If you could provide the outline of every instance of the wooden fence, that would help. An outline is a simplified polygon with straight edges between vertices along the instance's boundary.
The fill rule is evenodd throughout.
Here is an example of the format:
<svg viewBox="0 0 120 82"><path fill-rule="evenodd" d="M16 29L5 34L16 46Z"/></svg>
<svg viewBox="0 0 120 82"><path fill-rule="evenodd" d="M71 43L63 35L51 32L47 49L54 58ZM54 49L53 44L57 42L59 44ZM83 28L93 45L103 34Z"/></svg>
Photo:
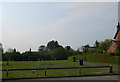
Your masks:
<svg viewBox="0 0 120 82"><path fill-rule="evenodd" d="M33 75L35 71L38 70L44 70L44 75L47 76L47 70L51 70L60 69L80 69L79 72L80 73L81 73L81 69L90 68L108 68L109 69L109 73L112 73L113 69L112 70L112 66L93 66L91 67L70 67L56 68L37 68L33 67L31 68L17 69L1 69L0 71L6 71L6 73L7 71L6 76L9 77L9 71L18 71L27 70L31 70L33 73Z"/></svg>

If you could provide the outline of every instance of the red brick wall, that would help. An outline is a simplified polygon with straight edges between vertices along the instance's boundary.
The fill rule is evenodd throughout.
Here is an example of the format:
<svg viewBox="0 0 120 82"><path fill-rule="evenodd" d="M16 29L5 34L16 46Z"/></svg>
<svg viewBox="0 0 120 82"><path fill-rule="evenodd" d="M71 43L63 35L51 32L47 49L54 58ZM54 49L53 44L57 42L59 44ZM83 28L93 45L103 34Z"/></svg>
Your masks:
<svg viewBox="0 0 120 82"><path fill-rule="evenodd" d="M116 43L114 42L113 41L108 50L108 53L114 53L116 49Z"/></svg>

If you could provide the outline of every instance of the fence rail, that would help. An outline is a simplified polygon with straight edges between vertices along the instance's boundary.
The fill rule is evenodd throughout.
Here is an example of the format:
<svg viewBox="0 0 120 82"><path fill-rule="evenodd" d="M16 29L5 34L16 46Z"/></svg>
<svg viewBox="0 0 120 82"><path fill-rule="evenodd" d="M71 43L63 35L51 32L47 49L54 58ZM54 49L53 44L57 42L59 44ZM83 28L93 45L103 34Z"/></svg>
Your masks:
<svg viewBox="0 0 120 82"><path fill-rule="evenodd" d="M18 71L23 70L46 70L59 69L77 69L90 68L111 68L111 66L93 66L91 67L69 67L57 68L35 68L37 67L30 68L18 69L13 69L15 68L11 69L4 69L0 70L1 71L15 71L20 70Z"/></svg>
<svg viewBox="0 0 120 82"><path fill-rule="evenodd" d="M7 73L6 74L7 78L9 73L7 72L12 71L17 71L28 70L32 70L34 75L34 71L37 70L45 70L44 74L45 72L45 77L47 74L47 70L61 69L79 69L92 68L108 68L109 69L109 73L112 73L112 66L91 66L89 67L70 67L56 68L37 68L33 67L31 68L17 69L0 69L0 71L6 71ZM81 71L82 70L78 71L81 72Z"/></svg>

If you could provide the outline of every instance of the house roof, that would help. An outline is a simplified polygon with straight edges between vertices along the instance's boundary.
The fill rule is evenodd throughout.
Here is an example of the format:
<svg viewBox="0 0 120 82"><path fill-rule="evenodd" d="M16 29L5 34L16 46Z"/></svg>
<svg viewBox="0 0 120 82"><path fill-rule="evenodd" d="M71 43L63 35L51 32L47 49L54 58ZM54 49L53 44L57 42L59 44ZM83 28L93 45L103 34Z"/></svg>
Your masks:
<svg viewBox="0 0 120 82"><path fill-rule="evenodd" d="M117 31L114 37L115 40L120 30L120 26L118 21L117 30Z"/></svg>

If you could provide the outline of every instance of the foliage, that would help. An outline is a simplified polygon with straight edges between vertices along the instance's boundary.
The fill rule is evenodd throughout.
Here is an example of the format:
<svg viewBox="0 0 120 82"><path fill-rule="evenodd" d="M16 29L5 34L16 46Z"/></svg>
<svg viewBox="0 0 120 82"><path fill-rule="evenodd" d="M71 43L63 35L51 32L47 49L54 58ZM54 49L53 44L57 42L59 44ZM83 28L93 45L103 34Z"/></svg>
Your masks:
<svg viewBox="0 0 120 82"><path fill-rule="evenodd" d="M69 50L73 50L72 49L70 46L66 46L65 49Z"/></svg>
<svg viewBox="0 0 120 82"><path fill-rule="evenodd" d="M16 49L9 48L6 53L3 54L3 60L5 61L9 61L7 60L12 61L10 60L15 61L31 61L46 60L50 60L55 58L57 60L63 60L67 59L67 57L75 55L80 55L83 53L78 50L74 51L70 46L66 46L64 49L61 45L58 45L60 44L56 41L53 40L49 42L48 41L47 46L43 45L39 46L38 51L35 52L31 51L31 47L29 51L26 51L21 54L20 52L16 51ZM111 42L113 40L106 39L106 40L102 42L98 42L96 39L95 45L98 50L103 52L103 50L106 51L108 46ZM96 50L93 48L89 46L89 44L82 46L83 52L84 53L94 53Z"/></svg>
<svg viewBox="0 0 120 82"><path fill-rule="evenodd" d="M99 52L106 52L108 48L112 41L111 39L107 39L101 42L100 43L98 48L99 50Z"/></svg>
<svg viewBox="0 0 120 82"><path fill-rule="evenodd" d="M4 53L2 57L3 57L3 62L4 60L7 61L18 61L22 60L22 58L20 52L7 52L5 53Z"/></svg>
<svg viewBox="0 0 120 82"><path fill-rule="evenodd" d="M94 45L95 45L96 48L98 48L100 44L100 42L96 40Z"/></svg>
<svg viewBox="0 0 120 82"><path fill-rule="evenodd" d="M65 49L60 47L61 48L56 48L51 51L50 52L52 58L56 58L58 60L62 59L63 60L67 59L67 57L72 55L72 53L70 51L66 50Z"/></svg>
<svg viewBox="0 0 120 82"><path fill-rule="evenodd" d="M106 52L108 48L112 41L111 39L104 39L106 40L99 42L97 39L95 42L93 47L92 48L89 44L82 46L82 53L85 53L83 54L88 53L102 53Z"/></svg>
<svg viewBox="0 0 120 82"><path fill-rule="evenodd" d="M0 43L0 54L2 54L4 50L3 49L2 43Z"/></svg>
<svg viewBox="0 0 120 82"><path fill-rule="evenodd" d="M28 61L34 61L38 60L39 53L37 52L32 52L28 51L23 53L22 54L23 59L21 60Z"/></svg>
<svg viewBox="0 0 120 82"><path fill-rule="evenodd" d="M40 47L39 45L38 51L44 51L46 49L45 45L41 45Z"/></svg>
<svg viewBox="0 0 120 82"><path fill-rule="evenodd" d="M87 44L88 45L84 45L83 48L83 53L88 53L89 51L89 47L91 47Z"/></svg>
<svg viewBox="0 0 120 82"><path fill-rule="evenodd" d="M15 49L9 48L8 48L6 52L13 52L14 50Z"/></svg>
<svg viewBox="0 0 120 82"><path fill-rule="evenodd" d="M51 40L53 41L48 42L47 47L48 51L53 50L53 49L59 47L63 47L59 45L57 41Z"/></svg>

